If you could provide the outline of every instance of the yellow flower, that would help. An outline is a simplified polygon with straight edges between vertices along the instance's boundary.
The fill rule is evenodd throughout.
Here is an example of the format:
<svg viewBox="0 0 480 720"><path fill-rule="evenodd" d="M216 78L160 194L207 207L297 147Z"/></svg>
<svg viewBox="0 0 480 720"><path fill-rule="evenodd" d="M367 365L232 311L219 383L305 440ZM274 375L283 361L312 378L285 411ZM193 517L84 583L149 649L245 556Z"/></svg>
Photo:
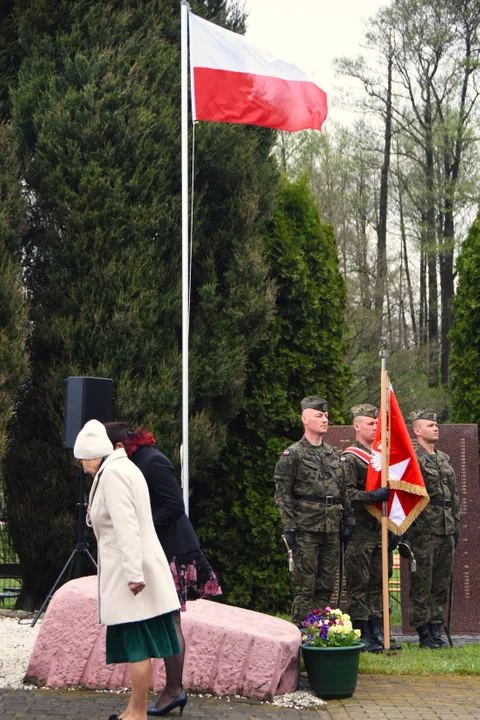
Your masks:
<svg viewBox="0 0 480 720"><path fill-rule="evenodd" d="M354 632L356 638L360 638L361 634L361 633L360 629L355 629Z"/></svg>
<svg viewBox="0 0 480 720"><path fill-rule="evenodd" d="M342 620L347 621L351 619L349 615L345 613L345 614L342 615Z"/></svg>

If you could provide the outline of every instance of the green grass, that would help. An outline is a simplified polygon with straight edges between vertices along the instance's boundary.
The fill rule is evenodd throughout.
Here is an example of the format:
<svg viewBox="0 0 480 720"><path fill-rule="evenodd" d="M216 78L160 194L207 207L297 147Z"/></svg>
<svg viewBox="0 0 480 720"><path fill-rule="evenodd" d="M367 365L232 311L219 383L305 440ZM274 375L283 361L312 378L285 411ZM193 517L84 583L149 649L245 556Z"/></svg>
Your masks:
<svg viewBox="0 0 480 720"><path fill-rule="evenodd" d="M420 676L429 675L457 674L462 675L480 675L480 643L469 643L460 648L433 650L421 649L417 646L409 642L402 645L402 651L394 651L389 655L383 654L361 653L359 672L363 674L384 675L416 675Z"/></svg>

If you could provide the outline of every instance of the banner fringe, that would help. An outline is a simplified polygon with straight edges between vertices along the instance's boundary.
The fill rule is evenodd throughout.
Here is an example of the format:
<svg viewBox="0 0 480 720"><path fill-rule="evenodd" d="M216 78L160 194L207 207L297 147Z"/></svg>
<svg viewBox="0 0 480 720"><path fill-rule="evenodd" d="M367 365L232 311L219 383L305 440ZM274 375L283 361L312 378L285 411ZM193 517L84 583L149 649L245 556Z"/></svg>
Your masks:
<svg viewBox="0 0 480 720"><path fill-rule="evenodd" d="M397 525L389 518L387 518L387 528L397 535L403 535L406 531L426 506L429 502L430 499L428 495L420 500L401 524ZM365 506L368 512L376 518L380 523L382 520L382 513L374 504Z"/></svg>
<svg viewBox="0 0 480 720"><path fill-rule="evenodd" d="M389 479L388 485L391 489L404 491L410 494L427 497L429 501L429 497L426 488L415 484L408 483L404 481L400 480Z"/></svg>

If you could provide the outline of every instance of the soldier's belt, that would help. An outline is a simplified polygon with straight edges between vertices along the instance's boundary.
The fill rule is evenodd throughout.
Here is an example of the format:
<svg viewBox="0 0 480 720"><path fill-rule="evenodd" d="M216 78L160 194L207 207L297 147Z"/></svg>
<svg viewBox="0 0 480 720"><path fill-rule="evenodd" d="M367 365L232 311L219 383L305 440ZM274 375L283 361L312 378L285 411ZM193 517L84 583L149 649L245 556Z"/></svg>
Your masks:
<svg viewBox="0 0 480 720"><path fill-rule="evenodd" d="M295 493L293 498L297 500L302 500L310 502L314 502L328 506L335 505L340 505L342 502L342 500L331 496L304 495Z"/></svg>
<svg viewBox="0 0 480 720"><path fill-rule="evenodd" d="M430 505L435 506L442 507L446 509L451 508L452 508L452 501L448 500L432 499L430 501Z"/></svg>

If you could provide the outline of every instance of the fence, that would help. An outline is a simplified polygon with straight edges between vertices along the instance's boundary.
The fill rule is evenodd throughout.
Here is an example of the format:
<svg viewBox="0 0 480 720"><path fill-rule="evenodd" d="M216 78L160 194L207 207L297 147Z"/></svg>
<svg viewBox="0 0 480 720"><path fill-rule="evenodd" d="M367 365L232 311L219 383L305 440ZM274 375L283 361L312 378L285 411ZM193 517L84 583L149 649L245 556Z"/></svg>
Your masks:
<svg viewBox="0 0 480 720"><path fill-rule="evenodd" d="M393 554L393 571L392 576L389 581L390 607L391 609L391 625L393 626L400 627L402 623L401 597L400 559L400 556L396 550Z"/></svg>
<svg viewBox="0 0 480 720"><path fill-rule="evenodd" d="M0 518L0 607L9 608L14 606L21 589L22 578L18 559L13 549L10 537L8 531L8 526L5 520Z"/></svg>
<svg viewBox="0 0 480 720"><path fill-rule="evenodd" d="M391 612L390 619L391 626L398 630L402 624L401 589L400 564L400 557L397 551L393 551L393 571L389 583L390 608ZM345 574L343 578L342 589L340 600L338 598L339 575L338 571L335 583L335 590L332 596L330 603L332 607L339 607L345 611L348 606L348 599Z"/></svg>

